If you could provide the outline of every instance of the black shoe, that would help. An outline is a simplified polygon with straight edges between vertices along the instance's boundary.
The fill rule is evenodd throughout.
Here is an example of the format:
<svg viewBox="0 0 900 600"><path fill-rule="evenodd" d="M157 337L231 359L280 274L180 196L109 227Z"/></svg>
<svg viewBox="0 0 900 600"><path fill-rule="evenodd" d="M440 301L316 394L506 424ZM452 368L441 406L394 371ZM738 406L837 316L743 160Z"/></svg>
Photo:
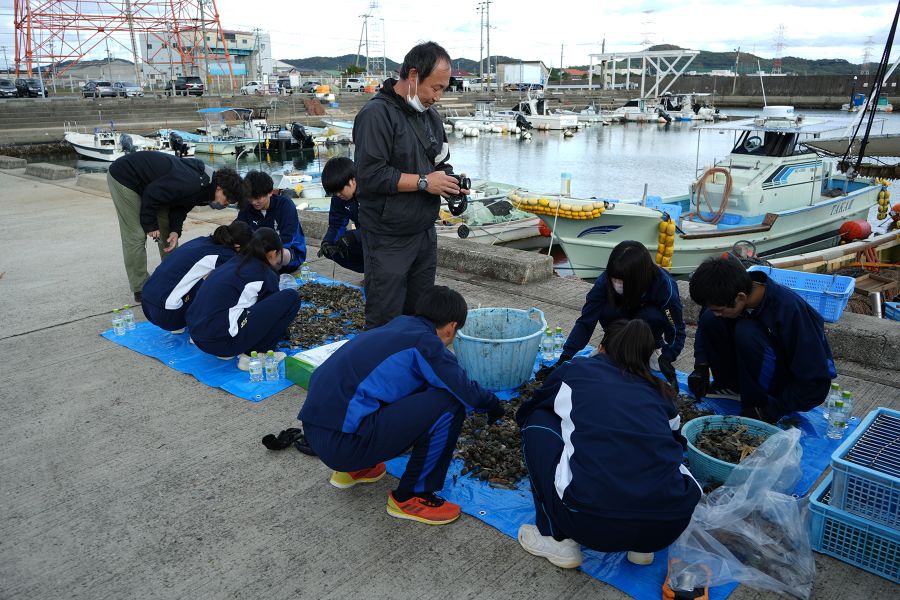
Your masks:
<svg viewBox="0 0 900 600"><path fill-rule="evenodd" d="M740 401L741 397L739 391L737 391L724 385L720 385L713 381L710 385L706 397L717 398L722 398Z"/></svg>
<svg viewBox="0 0 900 600"><path fill-rule="evenodd" d="M135 302L140 303L142 300L142 293L141 291L137 291L133 293L134 300Z"/></svg>

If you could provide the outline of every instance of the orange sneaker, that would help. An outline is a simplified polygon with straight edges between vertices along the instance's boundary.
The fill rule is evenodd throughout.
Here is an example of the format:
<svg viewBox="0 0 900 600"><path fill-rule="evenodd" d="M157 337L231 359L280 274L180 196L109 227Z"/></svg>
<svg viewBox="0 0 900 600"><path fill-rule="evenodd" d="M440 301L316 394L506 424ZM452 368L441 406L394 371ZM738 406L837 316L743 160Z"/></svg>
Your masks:
<svg viewBox="0 0 900 600"><path fill-rule="evenodd" d="M386 466L383 462L369 468L350 472L344 472L334 471L330 479L331 485L341 489L349 488L359 483L372 483L382 479L386 472Z"/></svg>
<svg viewBox="0 0 900 600"><path fill-rule="evenodd" d="M431 493L426 493L419 495L413 496L404 502L398 502L390 492L387 503L387 510L388 514L397 518L414 520L431 525L441 525L451 523L460 517L461 509L459 505L445 500Z"/></svg>

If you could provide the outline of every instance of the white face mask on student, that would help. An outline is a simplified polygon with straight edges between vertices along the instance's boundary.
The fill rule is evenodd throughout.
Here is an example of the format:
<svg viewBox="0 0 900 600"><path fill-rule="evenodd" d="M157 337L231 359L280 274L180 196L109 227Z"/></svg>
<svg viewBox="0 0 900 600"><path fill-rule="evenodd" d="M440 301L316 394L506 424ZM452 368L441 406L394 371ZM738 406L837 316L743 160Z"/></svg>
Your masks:
<svg viewBox="0 0 900 600"><path fill-rule="evenodd" d="M415 91L411 97L408 93L406 99L407 103L418 112L421 113L426 111L426 107L422 103L420 99L417 95L418 77L417 75Z"/></svg>
<svg viewBox="0 0 900 600"><path fill-rule="evenodd" d="M611 278L610 281L613 288L615 292L619 295L624 295L624 283L622 280Z"/></svg>

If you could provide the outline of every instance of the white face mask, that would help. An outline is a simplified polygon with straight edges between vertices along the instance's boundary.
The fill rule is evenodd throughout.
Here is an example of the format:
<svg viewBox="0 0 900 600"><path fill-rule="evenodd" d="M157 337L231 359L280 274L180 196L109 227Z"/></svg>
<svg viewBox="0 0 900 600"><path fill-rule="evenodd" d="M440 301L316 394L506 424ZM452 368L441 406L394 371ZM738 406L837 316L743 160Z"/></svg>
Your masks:
<svg viewBox="0 0 900 600"><path fill-rule="evenodd" d="M619 295L624 295L624 283L622 280L611 278L611 284L615 292Z"/></svg>
<svg viewBox="0 0 900 600"><path fill-rule="evenodd" d="M420 99L417 95L418 76L416 82L415 93L411 96L407 93L406 99L407 103L412 107L419 113L425 112L427 109L422 103Z"/></svg>

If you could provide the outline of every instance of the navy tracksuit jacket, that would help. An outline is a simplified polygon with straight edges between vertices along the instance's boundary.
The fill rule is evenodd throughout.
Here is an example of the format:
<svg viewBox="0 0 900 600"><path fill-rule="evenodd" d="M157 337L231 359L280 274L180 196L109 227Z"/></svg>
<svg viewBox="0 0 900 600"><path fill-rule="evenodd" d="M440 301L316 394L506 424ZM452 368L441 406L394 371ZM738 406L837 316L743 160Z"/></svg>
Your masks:
<svg viewBox="0 0 900 600"><path fill-rule="evenodd" d="M215 269L234 257L236 253L231 246L225 246L215 243L212 236L206 236L189 241L178 247L151 275L144 285L142 296L142 310L149 321L161 328L170 331L184 328L186 324L185 316L188 308L207 275Z"/></svg>
<svg viewBox="0 0 900 600"><path fill-rule="evenodd" d="M351 471L367 468L403 453L412 446L412 456L397 489L415 492L433 492L442 488L466 409L488 410L498 403L497 397L469 379L454 357L437 336L433 322L421 317L400 316L381 327L361 333L340 348L313 372L306 401L299 414L308 440L326 465L339 471Z"/></svg>
<svg viewBox="0 0 900 600"><path fill-rule="evenodd" d="M300 299L295 290L278 290L279 277L268 264L253 257L241 266L244 256L239 254L211 273L188 308L186 319L193 341L202 351L219 356L233 356L255 350L262 352L276 349L279 341L299 310Z"/></svg>
<svg viewBox="0 0 900 600"><path fill-rule="evenodd" d="M251 206L248 201L247 206L239 211L237 219L249 224L254 231L262 227L270 227L278 232L284 247L290 250L291 256L291 261L281 269L281 273L289 273L297 270L306 259L306 247L304 234L298 216L296 206L290 198L280 195L271 195L269 207L264 214Z"/></svg>
<svg viewBox="0 0 900 600"><path fill-rule="evenodd" d="M571 538L586 546L605 552L628 550L656 551L670 544L684 530L701 495L700 487L682 462L683 449L679 415L673 403L662 396L654 385L638 377L623 373L605 353L588 358L576 358L554 370L542 388L517 412L517 421L522 428L523 452L531 479L539 531L558 539Z"/></svg>
<svg viewBox="0 0 900 600"><path fill-rule="evenodd" d="M345 256L336 256L332 259L343 267L359 273L364 272L364 259L361 238L361 231L359 227L359 205L355 197L348 202L333 194L330 206L328 227L322 241L333 244L347 232L347 224L352 221L356 227L352 232L353 240L350 246L349 254Z"/></svg>
<svg viewBox="0 0 900 600"><path fill-rule="evenodd" d="M763 301L755 310L747 310L737 319L719 318L707 309L700 316L695 341L695 363L709 365L717 384L740 391L743 412L750 416L756 416L751 409L759 408L766 419L773 421L790 412L810 410L824 401L836 372L830 347L825 335L823 319L812 307L793 291L769 279L765 272L749 272L752 281L766 285Z"/></svg>
<svg viewBox="0 0 900 600"><path fill-rule="evenodd" d="M681 303L677 284L665 270L660 267L651 287L643 296L641 308L634 314L629 314L610 300L611 287L605 272L598 277L588 294L580 316L573 327L563 348L562 357L569 360L587 345L598 323L605 328L614 320L639 318L645 320L651 328L662 355L672 361L676 360L684 346L686 336Z"/></svg>

